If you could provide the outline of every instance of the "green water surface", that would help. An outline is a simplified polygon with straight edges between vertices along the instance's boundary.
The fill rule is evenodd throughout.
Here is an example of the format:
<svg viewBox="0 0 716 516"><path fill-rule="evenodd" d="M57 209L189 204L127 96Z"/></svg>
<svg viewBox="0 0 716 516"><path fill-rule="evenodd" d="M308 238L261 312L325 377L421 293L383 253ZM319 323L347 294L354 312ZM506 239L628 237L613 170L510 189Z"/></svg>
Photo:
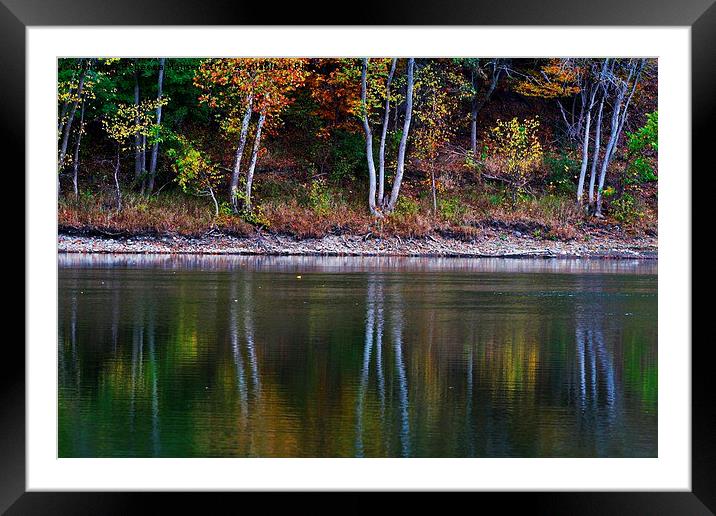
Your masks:
<svg viewBox="0 0 716 516"><path fill-rule="evenodd" d="M649 261L193 256L59 255L59 451L61 457L651 457L657 455L657 264Z"/></svg>

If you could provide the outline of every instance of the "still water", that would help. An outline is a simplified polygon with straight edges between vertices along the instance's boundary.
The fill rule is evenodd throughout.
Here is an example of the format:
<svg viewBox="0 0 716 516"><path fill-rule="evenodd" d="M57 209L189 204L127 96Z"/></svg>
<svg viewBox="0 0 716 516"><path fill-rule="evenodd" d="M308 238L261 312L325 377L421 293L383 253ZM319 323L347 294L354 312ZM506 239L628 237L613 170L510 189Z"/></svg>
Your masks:
<svg viewBox="0 0 716 516"><path fill-rule="evenodd" d="M59 457L628 457L657 455L657 263L649 261L193 256L59 255Z"/></svg>

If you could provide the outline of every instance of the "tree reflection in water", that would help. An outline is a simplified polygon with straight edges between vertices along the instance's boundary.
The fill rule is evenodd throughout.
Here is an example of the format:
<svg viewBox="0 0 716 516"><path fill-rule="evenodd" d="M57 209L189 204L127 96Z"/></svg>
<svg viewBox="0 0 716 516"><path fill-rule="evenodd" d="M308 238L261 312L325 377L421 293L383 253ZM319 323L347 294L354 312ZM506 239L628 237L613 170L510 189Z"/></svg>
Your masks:
<svg viewBox="0 0 716 516"><path fill-rule="evenodd" d="M60 456L302 456L306 457L599 456L654 456L656 452L656 277L616 271L557 274L551 269L506 274L493 264L486 273L455 271L392 272L385 264L378 270L340 272L304 273L299 281L284 260L276 272L265 259L256 267L194 269L125 267L111 268L60 268L58 353Z"/></svg>

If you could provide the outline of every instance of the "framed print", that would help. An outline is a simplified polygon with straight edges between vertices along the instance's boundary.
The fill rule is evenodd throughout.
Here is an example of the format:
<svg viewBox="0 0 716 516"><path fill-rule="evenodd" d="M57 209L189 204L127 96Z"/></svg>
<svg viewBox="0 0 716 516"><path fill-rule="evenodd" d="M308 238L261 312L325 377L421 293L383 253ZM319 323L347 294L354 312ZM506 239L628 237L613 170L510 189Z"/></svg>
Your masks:
<svg viewBox="0 0 716 516"><path fill-rule="evenodd" d="M364 6L347 25L295 6L274 14L269 6L148 2L110 5L100 12L84 1L23 3L1 0L5 155L26 154L26 348L10 356L3 385L2 508L12 515L53 510L97 513L134 511L151 491L467 491L550 512L713 513L713 398L707 384L708 347L692 337L692 170L706 170L716 87L716 8L708 1L652 5L641 0L586 6L555 0L539 5L518 1L492 5Z"/></svg>

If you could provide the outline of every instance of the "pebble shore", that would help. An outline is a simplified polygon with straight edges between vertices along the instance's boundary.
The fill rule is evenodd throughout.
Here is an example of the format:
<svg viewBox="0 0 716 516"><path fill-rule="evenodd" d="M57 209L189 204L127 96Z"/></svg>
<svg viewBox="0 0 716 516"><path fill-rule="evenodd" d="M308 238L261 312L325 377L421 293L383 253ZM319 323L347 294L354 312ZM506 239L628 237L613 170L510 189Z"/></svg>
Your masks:
<svg viewBox="0 0 716 516"><path fill-rule="evenodd" d="M60 253L129 253L152 254L217 254L359 256L519 257L604 258L637 258L656 259L658 254L657 237L645 237L624 239L602 236L579 240L557 241L535 238L526 235L510 233L497 236L489 235L469 241L436 235L420 238L408 238L390 237L384 238L349 235L333 235L312 239L297 239L289 236L270 234L260 234L250 237L237 237L222 235L199 237L171 236L134 236L117 238L60 234L58 238L58 249Z"/></svg>

